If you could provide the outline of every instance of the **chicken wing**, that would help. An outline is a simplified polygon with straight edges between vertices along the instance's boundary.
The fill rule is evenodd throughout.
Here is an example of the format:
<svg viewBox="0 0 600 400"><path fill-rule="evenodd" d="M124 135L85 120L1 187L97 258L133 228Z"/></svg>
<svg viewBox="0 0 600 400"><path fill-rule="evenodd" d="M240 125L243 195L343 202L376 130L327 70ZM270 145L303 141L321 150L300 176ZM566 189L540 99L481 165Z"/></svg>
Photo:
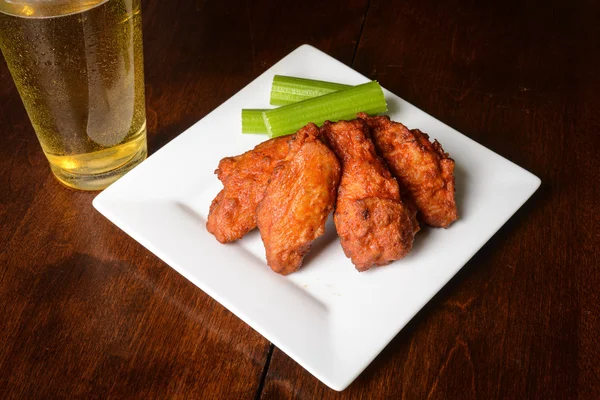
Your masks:
<svg viewBox="0 0 600 400"><path fill-rule="evenodd" d="M285 160L275 170L262 200L257 208L257 222L266 251L267 262L273 271L286 275L297 270L301 265L304 257L310 249L312 242L324 233L325 222L334 205L336 192L340 177L340 166L335 154L318 139L319 129L311 123L299 131L290 143L290 151Z"/></svg>
<svg viewBox="0 0 600 400"><path fill-rule="evenodd" d="M351 121L342 121L335 123L327 122L322 126L321 131L330 146L342 161L342 175L334 215L334 222L344 251L359 271L364 271L374 266L381 266L403 257L411 250L415 234L419 229L414 212L401 202L398 183L392 176L385 164L377 155L373 144L369 137L368 127L363 120L358 119Z"/></svg>
<svg viewBox="0 0 600 400"><path fill-rule="evenodd" d="M436 141L432 144L429 140L429 136L419 130L408 130L404 125L392 121L386 116L370 117L361 112L358 117L365 120L371 129L372 137L378 152L386 161L392 173L397 179L402 190L402 195L414 202L424 223L436 227L447 227L458 218L456 205L454 197L454 161L444 152L440 143Z"/></svg>
<svg viewBox="0 0 600 400"><path fill-rule="evenodd" d="M253 149L241 155L223 158L215 172L225 187L220 191L211 204L206 226L208 231L214 235L219 242L224 243L232 242L241 238L256 226L256 207L262 199L270 178L276 166L283 161L289 150L289 137L282 137L266 141L258 145Z"/></svg>

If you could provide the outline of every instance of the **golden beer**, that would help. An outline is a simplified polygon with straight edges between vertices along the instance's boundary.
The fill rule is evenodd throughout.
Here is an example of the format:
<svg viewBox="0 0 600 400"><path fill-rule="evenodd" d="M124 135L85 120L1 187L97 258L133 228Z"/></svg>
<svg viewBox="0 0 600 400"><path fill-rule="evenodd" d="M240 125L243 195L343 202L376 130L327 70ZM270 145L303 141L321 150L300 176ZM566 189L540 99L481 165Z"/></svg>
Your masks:
<svg viewBox="0 0 600 400"><path fill-rule="evenodd" d="M95 190L104 188L146 158L146 129L140 0L0 0L0 46L33 126L53 172L62 183L78 189Z"/></svg>

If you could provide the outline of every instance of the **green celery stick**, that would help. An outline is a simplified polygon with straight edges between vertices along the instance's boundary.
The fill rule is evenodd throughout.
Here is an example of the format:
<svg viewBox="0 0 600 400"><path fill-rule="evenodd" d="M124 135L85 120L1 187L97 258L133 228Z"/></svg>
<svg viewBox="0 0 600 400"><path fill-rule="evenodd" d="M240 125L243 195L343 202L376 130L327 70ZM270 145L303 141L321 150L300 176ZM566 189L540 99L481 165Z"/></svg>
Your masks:
<svg viewBox="0 0 600 400"><path fill-rule="evenodd" d="M345 89L351 88L353 86L330 82L300 78L287 76L275 75L273 80L270 97L270 105L286 105Z"/></svg>
<svg viewBox="0 0 600 400"><path fill-rule="evenodd" d="M268 133L262 116L262 112L269 110L261 109L242 109L242 133L256 133L263 134Z"/></svg>
<svg viewBox="0 0 600 400"><path fill-rule="evenodd" d="M265 111L262 114L269 136L272 138L293 133L310 122L320 126L327 120L336 121L346 119L354 119L359 112L370 114L382 113L387 111L387 105L382 88L377 81L367 83L317 97Z"/></svg>

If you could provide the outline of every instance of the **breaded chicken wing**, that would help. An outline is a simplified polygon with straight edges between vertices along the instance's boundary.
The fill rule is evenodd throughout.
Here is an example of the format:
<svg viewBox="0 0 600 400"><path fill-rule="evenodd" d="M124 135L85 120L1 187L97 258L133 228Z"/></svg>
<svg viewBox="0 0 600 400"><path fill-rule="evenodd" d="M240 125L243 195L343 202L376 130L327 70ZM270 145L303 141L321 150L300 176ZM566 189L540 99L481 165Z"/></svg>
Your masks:
<svg viewBox="0 0 600 400"><path fill-rule="evenodd" d="M241 155L223 158L215 172L225 187L220 191L211 204L206 226L208 231L214 235L219 242L224 243L232 242L241 238L256 226L256 207L262 199L270 178L276 166L283 161L289 150L289 143L290 137L281 137L266 141L258 145L253 149Z"/></svg>
<svg viewBox="0 0 600 400"><path fill-rule="evenodd" d="M257 222L266 251L267 262L273 271L286 275L297 270L301 265L304 257L310 249L312 242L324 233L324 228L328 215L332 211L340 178L340 166L335 154L317 138L320 130L312 123L299 130L294 139L290 141L290 151L285 160L275 170L262 200L257 208Z"/></svg>
<svg viewBox="0 0 600 400"><path fill-rule="evenodd" d="M378 152L386 161L392 173L397 179L401 187L403 196L411 200L416 206L423 222L434 227L447 227L458 218L454 194L454 161L444 152L440 143L436 141L432 144L429 140L429 136L419 130L408 130L404 125L392 121L386 116L370 117L361 112L358 117L365 120L371 129L372 137Z"/></svg>
<svg viewBox="0 0 600 400"><path fill-rule="evenodd" d="M351 121L342 121L335 123L327 122L322 126L321 131L330 146L342 161L342 175L334 215L334 221L344 252L351 260L358 271L364 271L374 266L381 266L403 257L411 250L415 234L419 229L414 212L401 202L398 184L384 163L377 155L373 144L369 137L368 127L363 120L358 119Z"/></svg>

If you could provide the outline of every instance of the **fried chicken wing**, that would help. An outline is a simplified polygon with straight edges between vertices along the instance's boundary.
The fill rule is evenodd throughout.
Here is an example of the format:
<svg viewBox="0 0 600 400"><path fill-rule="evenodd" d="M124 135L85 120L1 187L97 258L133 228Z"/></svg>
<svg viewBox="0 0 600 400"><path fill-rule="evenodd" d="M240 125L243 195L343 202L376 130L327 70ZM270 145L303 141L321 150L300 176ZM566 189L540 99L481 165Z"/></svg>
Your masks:
<svg viewBox="0 0 600 400"><path fill-rule="evenodd" d="M434 227L447 227L458 218L456 205L454 197L454 162L443 150L441 145L437 140L431 143L428 135L418 130L408 130L404 125L392 121L386 116L370 117L361 112L358 117L365 120L371 129L372 137L378 152L386 161L392 173L397 179L400 184L403 196L414 202L423 222Z"/></svg>
<svg viewBox="0 0 600 400"><path fill-rule="evenodd" d="M340 177L340 166L335 154L318 139L319 131L315 124L310 124L300 130L290 142L290 151L285 160L275 170L262 200L257 208L257 222L266 251L267 262L273 271L286 275L297 270L301 265L304 257L310 249L312 242L324 233L325 222L334 205L336 192Z"/></svg>
<svg viewBox="0 0 600 400"><path fill-rule="evenodd" d="M256 226L256 207L262 199L270 178L276 166L283 161L289 150L289 137L281 137L266 141L258 145L252 150L238 156L222 158L215 172L225 187L220 191L211 204L206 226L208 231L214 235L219 242L224 243L232 242L241 238Z"/></svg>
<svg viewBox="0 0 600 400"><path fill-rule="evenodd" d="M330 146L342 161L342 175L334 215L334 222L344 251L359 271L364 271L374 266L381 266L403 257L411 250L415 234L419 229L414 212L401 201L398 183L392 176L385 164L377 155L373 144L369 136L368 127L363 120L358 119L351 121L342 121L335 123L327 122L322 126L321 131Z"/></svg>

